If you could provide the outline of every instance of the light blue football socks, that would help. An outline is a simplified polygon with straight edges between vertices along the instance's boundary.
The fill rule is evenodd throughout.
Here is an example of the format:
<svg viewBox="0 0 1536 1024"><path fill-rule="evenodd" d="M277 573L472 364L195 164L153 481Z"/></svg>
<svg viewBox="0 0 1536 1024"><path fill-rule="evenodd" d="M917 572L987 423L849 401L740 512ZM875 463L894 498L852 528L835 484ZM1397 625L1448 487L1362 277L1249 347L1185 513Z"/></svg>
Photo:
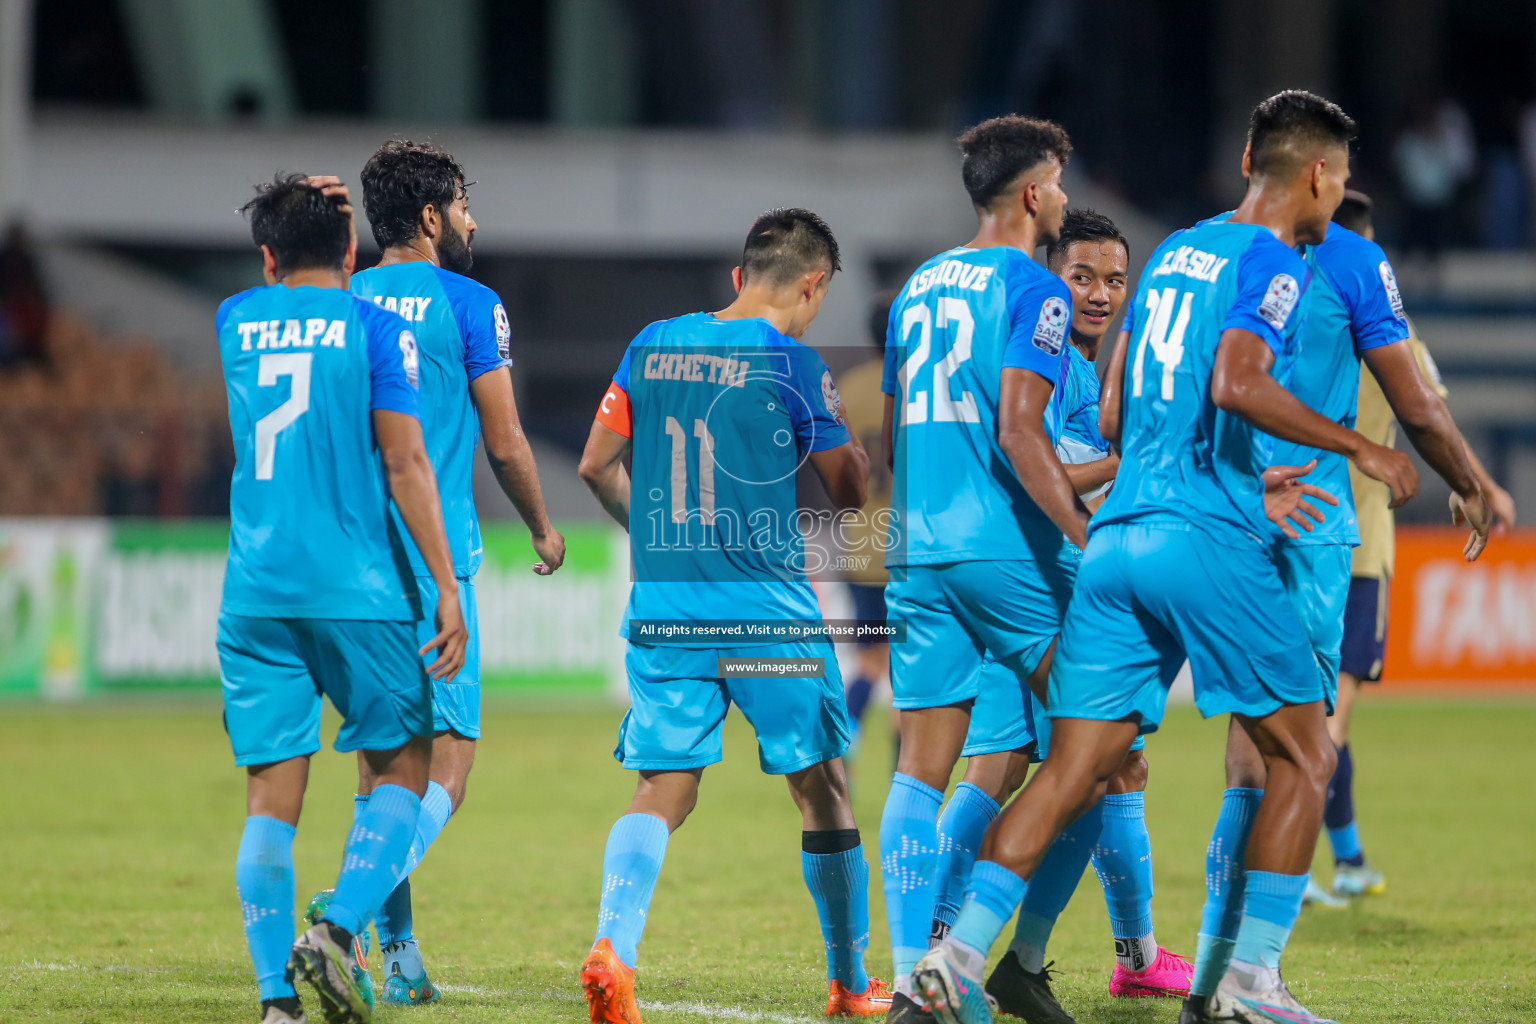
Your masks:
<svg viewBox="0 0 1536 1024"><path fill-rule="evenodd" d="M362 810L357 813L347 843L341 872L336 883L335 892L324 918L354 935L372 918L396 884L407 858L421 808L421 798L399 785L385 784L375 787Z"/></svg>
<svg viewBox="0 0 1536 1024"><path fill-rule="evenodd" d="M1156 941L1145 941L1153 933L1151 901L1154 894L1150 838L1146 825L1143 792L1105 795L1102 833L1093 853L1092 863L1103 890L1118 958L1129 970L1145 970L1156 958Z"/></svg>
<svg viewBox="0 0 1536 1024"><path fill-rule="evenodd" d="M932 932L935 937L941 937L954 922L981 842L989 825L999 813L1000 807L985 791L971 783L962 781L945 804L938 820L937 890Z"/></svg>
<svg viewBox="0 0 1536 1024"><path fill-rule="evenodd" d="M966 890L964 901L944 944L967 974L979 978L984 968L986 955L1025 894L1025 882L1010 870L997 863L983 860L975 863Z"/></svg>
<svg viewBox="0 0 1536 1024"><path fill-rule="evenodd" d="M934 913L938 858L938 816L943 793L919 780L899 772L894 774L882 815L879 836L882 878L892 950L896 987L908 984L914 965L926 951Z"/></svg>
<svg viewBox="0 0 1536 1024"><path fill-rule="evenodd" d="M827 957L828 979L838 981L850 993L864 993L868 987L868 978L864 964L864 955L869 943L869 920L868 897L869 871L857 829L802 833L802 863L803 877L816 905Z"/></svg>
<svg viewBox="0 0 1536 1024"><path fill-rule="evenodd" d="M1103 829L1103 804L1102 800L1062 832L1049 849L1027 884L1010 948L1026 971L1037 973L1043 968L1046 946L1057 919L1070 900L1086 869Z"/></svg>
<svg viewBox="0 0 1536 1024"><path fill-rule="evenodd" d="M253 815L246 819L237 856L236 879L248 947L255 970L262 1000L295 996L295 989L285 978L290 949L294 941L295 875L292 851L295 827L272 817Z"/></svg>
<svg viewBox="0 0 1536 1024"><path fill-rule="evenodd" d="M1232 960L1278 970L1282 953L1301 910L1309 875L1289 875L1255 870L1246 872L1243 918L1235 944Z"/></svg>
<svg viewBox="0 0 1536 1024"><path fill-rule="evenodd" d="M595 941L608 938L616 954L629 967L635 967L638 945L664 857L669 835L668 825L660 818L646 813L630 813L619 818L610 831L604 853L602 891Z"/></svg>
<svg viewBox="0 0 1536 1024"><path fill-rule="evenodd" d="M1206 869L1207 894L1203 909L1191 990L1193 996L1208 996L1214 993L1231 960L1242 921L1246 876L1244 862L1247 839L1264 793L1261 789L1233 787L1226 790L1208 847Z"/></svg>

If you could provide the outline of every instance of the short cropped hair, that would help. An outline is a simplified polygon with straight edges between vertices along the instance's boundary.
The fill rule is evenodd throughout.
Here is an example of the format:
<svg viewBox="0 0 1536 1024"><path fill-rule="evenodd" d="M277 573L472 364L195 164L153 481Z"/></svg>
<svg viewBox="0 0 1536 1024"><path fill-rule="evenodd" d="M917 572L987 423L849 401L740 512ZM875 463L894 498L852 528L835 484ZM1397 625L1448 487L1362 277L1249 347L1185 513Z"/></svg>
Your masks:
<svg viewBox="0 0 1536 1024"><path fill-rule="evenodd" d="M1047 265L1054 272L1058 273L1071 245L1078 242L1116 242L1123 248L1129 258L1129 245L1124 235L1109 217L1088 208L1077 208L1066 211L1058 237L1047 246Z"/></svg>
<svg viewBox="0 0 1536 1024"><path fill-rule="evenodd" d="M1357 137L1357 124L1338 105L1312 93L1300 90L1286 90L1258 103L1251 113L1248 140L1250 151L1250 172L1255 176L1286 175L1292 173L1305 161L1311 159L1319 148L1336 145L1345 147Z"/></svg>
<svg viewBox="0 0 1536 1024"><path fill-rule="evenodd" d="M1333 221L1350 230L1363 234L1371 228L1374 203L1367 194L1356 190L1346 190L1343 200L1332 217Z"/></svg>
<svg viewBox="0 0 1536 1024"><path fill-rule="evenodd" d="M986 120L970 128L959 136L957 143L963 155L962 178L973 205L979 209L988 207L1013 184L1020 174L1054 156L1064 166L1072 154L1072 145L1066 131L1054 121L1007 115Z"/></svg>
<svg viewBox="0 0 1536 1024"><path fill-rule="evenodd" d="M752 280L764 275L774 284L784 284L810 271L825 269L830 273L841 270L840 251L832 231L822 218L809 210L798 208L777 208L761 214L750 228L744 247L741 265L743 280Z"/></svg>
<svg viewBox="0 0 1536 1024"><path fill-rule="evenodd" d="M307 184L307 176L301 173L285 174L278 173L272 181L256 186L256 195L240 209L249 220L253 239L258 246L267 246L273 254L278 274L307 269L342 269L352 237L351 215L343 209L344 201L340 196L326 197L320 188Z"/></svg>
<svg viewBox="0 0 1536 1024"><path fill-rule="evenodd" d="M375 241L382 250L409 242L419 234L422 209L431 204L445 220L448 208L465 188L465 173L461 165L448 153L431 143L418 143L396 137L385 143L367 162L362 170L363 201Z"/></svg>

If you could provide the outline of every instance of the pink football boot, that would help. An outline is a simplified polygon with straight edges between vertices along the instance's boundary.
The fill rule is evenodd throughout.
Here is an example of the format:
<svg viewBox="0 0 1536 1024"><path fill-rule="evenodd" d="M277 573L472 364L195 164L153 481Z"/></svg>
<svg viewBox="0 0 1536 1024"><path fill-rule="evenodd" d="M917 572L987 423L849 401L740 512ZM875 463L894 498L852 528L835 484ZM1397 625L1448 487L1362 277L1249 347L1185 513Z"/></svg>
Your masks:
<svg viewBox="0 0 1536 1024"><path fill-rule="evenodd" d="M1142 972L1131 971L1117 962L1109 986L1110 996L1124 998L1147 997L1183 997L1189 994L1194 968L1193 962L1170 952L1159 945L1156 960Z"/></svg>

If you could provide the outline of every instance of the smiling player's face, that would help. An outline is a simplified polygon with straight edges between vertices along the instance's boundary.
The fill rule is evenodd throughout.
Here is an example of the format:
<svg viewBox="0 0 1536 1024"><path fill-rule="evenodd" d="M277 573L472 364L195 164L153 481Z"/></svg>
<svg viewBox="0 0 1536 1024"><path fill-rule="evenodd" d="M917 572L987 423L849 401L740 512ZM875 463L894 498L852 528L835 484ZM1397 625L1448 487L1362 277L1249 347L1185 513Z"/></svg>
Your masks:
<svg viewBox="0 0 1536 1024"><path fill-rule="evenodd" d="M1071 330L1074 338L1094 349L1118 316L1126 299L1128 283L1128 260L1126 250L1118 241L1076 241L1068 247L1060 275L1070 288L1073 298L1073 314Z"/></svg>

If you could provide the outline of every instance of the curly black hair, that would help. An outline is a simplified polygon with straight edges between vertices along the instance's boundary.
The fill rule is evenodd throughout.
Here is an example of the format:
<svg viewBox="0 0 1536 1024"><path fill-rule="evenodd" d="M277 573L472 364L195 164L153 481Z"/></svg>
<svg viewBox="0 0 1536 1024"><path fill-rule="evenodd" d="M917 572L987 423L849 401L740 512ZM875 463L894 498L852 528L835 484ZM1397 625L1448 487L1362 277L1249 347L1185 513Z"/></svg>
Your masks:
<svg viewBox="0 0 1536 1024"><path fill-rule="evenodd" d="M962 175L964 184L974 206L980 209L986 208L1024 172L1053 156L1064 166L1074 150L1066 131L1055 122L1016 115L1006 115L981 122L962 133L956 141L963 155Z"/></svg>
<svg viewBox="0 0 1536 1024"><path fill-rule="evenodd" d="M279 174L270 182L256 186L256 195L239 210L249 219L253 239L258 246L266 246L272 251L279 275L302 269L341 269L352 239L351 214L342 208L345 204L340 196L326 197L320 188L309 185L305 173Z"/></svg>
<svg viewBox="0 0 1536 1024"><path fill-rule="evenodd" d="M430 204L446 219L448 208L466 187L464 169L450 154L431 143L418 143L396 137L385 143L366 163L362 172L363 202L375 241L382 250L408 242L418 235L422 210Z"/></svg>

